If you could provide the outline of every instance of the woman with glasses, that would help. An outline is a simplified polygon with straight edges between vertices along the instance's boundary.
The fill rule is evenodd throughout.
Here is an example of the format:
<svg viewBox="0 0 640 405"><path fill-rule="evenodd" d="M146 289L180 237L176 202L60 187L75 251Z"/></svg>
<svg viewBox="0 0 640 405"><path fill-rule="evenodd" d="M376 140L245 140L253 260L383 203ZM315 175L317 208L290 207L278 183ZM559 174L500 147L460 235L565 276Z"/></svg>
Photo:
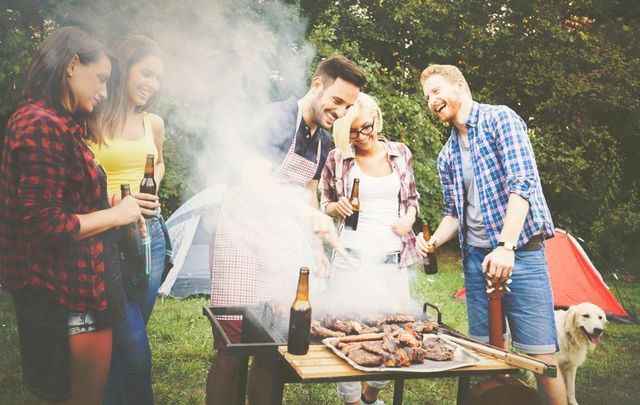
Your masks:
<svg viewBox="0 0 640 405"><path fill-rule="evenodd" d="M390 141L379 135L383 127L382 112L373 98L361 92L357 100L344 117L334 121L333 132L336 148L330 152L321 177L322 187L321 209L328 214L341 219L339 227L339 243L355 258L365 265L363 271L354 270L339 256L335 257L332 264L330 287L334 293L344 287L343 295L363 297L377 295L377 302L395 303L397 308L409 308L409 285L406 268L420 260L414 246L415 236L412 229L418 210L418 194L416 190L411 153L404 144ZM372 404L381 404L377 394L389 381L375 381L366 383L363 393L359 382L338 383L338 396L347 404L367 403ZM358 224L355 230L344 225L344 219L354 214L349 199L355 179L359 179L359 191L360 207Z"/></svg>

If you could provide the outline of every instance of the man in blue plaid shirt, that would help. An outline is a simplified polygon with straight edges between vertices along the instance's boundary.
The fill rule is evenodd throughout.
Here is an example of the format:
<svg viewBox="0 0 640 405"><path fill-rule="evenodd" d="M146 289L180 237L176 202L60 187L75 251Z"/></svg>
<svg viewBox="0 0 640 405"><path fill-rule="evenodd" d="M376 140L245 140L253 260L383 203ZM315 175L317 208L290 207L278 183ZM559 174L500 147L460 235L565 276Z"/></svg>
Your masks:
<svg viewBox="0 0 640 405"><path fill-rule="evenodd" d="M425 241L421 233L417 239L417 248L424 256L431 246L439 246L458 235L462 250L470 336L478 340L489 342L488 303L485 276L495 283L511 279L510 290L504 294L503 309L508 321L514 347L547 363L556 364L557 338L554 319L553 300L544 250L544 238L553 237L553 224L542 190L533 151L528 137L526 123L509 107L483 104L473 101L467 82L458 68L450 65L431 65L421 73L421 84L430 110L443 121L451 124L451 135L438 157L438 170L444 198L444 218L429 241ZM536 377L549 404L566 404L566 395L562 378Z"/></svg>

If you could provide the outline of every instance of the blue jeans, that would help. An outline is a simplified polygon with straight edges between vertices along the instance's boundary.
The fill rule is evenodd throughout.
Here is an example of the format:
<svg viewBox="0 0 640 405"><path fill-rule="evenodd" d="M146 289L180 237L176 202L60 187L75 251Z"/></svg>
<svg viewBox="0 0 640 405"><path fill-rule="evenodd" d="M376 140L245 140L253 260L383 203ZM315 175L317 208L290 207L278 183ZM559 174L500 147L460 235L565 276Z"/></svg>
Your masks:
<svg viewBox="0 0 640 405"><path fill-rule="evenodd" d="M543 354L554 353L559 350L554 317L553 300L544 247L538 250L528 251L519 250L515 252L515 262L511 278L513 283L509 285L511 292L505 292L503 299L503 311L506 317L512 337L512 347L529 354ZM481 269L485 256L492 250L470 246L465 244L463 248L463 263L469 324L469 334L472 338L485 342L489 342L488 298L485 288L485 279Z"/></svg>
<svg viewBox="0 0 640 405"><path fill-rule="evenodd" d="M147 295L141 302L132 302L125 296L125 305L126 319L113 327L113 348L112 357L108 380L103 397L103 404L153 404L153 395L151 381L151 353L146 329L146 325L150 317L157 295L164 266L165 240L158 218L149 218L147 222L147 227L151 240L151 271Z"/></svg>

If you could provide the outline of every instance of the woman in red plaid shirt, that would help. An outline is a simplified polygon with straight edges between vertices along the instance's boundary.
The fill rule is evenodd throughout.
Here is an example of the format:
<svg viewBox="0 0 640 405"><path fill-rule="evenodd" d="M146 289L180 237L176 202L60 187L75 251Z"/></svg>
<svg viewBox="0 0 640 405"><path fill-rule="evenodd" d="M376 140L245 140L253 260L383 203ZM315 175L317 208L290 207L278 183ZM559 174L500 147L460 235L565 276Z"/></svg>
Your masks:
<svg viewBox="0 0 640 405"><path fill-rule="evenodd" d="M27 388L44 400L78 404L99 403L106 379L111 355L111 326L123 318L123 289L114 249L114 228L142 219L140 208L133 198L127 197L113 207L109 207L104 171L94 162L93 155L83 140L93 124L93 111L107 96L107 85L111 72L111 62L104 46L78 28L65 27L56 30L42 43L28 69L24 94L26 98L9 120L4 140L0 180L0 284L13 295L21 348L23 380Z"/></svg>

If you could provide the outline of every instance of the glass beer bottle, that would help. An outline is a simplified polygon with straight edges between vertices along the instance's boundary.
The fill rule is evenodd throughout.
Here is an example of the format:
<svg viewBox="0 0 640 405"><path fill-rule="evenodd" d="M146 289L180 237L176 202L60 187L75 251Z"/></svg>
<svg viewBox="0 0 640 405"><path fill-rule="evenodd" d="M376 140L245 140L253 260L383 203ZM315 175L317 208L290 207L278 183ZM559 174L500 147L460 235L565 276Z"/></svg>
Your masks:
<svg viewBox="0 0 640 405"><path fill-rule="evenodd" d="M288 337L288 353L296 355L302 355L307 353L309 348L310 340L311 314L312 314L311 307L309 300L309 268L303 266L300 270L296 297L291 306L290 315Z"/></svg>
<svg viewBox="0 0 640 405"><path fill-rule="evenodd" d="M146 273L146 265L141 232L139 223L136 221L129 224L122 226L118 229L119 235L119 249L121 268L125 289L127 295L131 301L138 301L144 298L147 294L148 282L148 276ZM130 184L121 184L121 195L123 199L127 196L131 195Z"/></svg>
<svg viewBox="0 0 640 405"><path fill-rule="evenodd" d="M435 254L436 250L436 246L430 246L428 249L427 256L423 258L424 270L426 274L436 274L438 271L437 259ZM428 242L431 238L431 233L429 225L425 220L423 223L423 233L424 239Z"/></svg>
<svg viewBox="0 0 640 405"><path fill-rule="evenodd" d="M355 178L354 180L350 198L349 201L352 207L353 214L345 219L345 226L349 227L355 231L357 228L359 216L360 207L359 194L359 179Z"/></svg>
<svg viewBox="0 0 640 405"><path fill-rule="evenodd" d="M146 162L144 172L144 176L140 184L139 192L143 193L151 194L155 195L157 191L157 187L154 176L154 154L146 154Z"/></svg>
<svg viewBox="0 0 640 405"><path fill-rule="evenodd" d="M121 227L121 247L125 255L131 260L143 260L142 238L140 228L138 222L134 222ZM127 196L131 195L131 192L129 184L121 184L121 196L123 199Z"/></svg>

